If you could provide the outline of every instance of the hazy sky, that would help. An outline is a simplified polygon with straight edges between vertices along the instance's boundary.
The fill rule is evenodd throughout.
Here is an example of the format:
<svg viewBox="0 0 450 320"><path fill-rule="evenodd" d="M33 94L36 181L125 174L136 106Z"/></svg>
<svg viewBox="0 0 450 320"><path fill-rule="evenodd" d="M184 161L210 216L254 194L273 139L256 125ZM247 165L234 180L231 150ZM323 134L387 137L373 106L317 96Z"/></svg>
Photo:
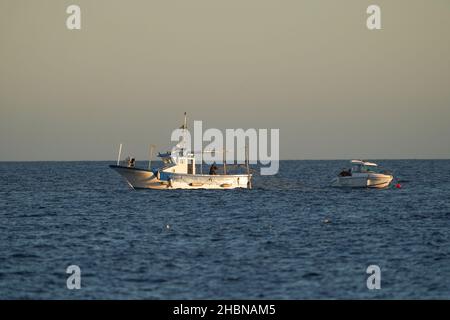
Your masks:
<svg viewBox="0 0 450 320"><path fill-rule="evenodd" d="M0 0L0 160L92 160L115 159L119 142L124 142L124 153L146 158L149 143L155 143L159 151L170 147L170 132L181 124L183 112L187 110L190 120L204 120L204 127L229 128L279 128L281 159L386 158L450 158L450 2L446 0L370 0L157 0L38 0ZM371 4L381 5L383 30L369 31L366 27L366 9ZM72 32L66 28L66 9L71 3L81 6L82 30Z"/></svg>

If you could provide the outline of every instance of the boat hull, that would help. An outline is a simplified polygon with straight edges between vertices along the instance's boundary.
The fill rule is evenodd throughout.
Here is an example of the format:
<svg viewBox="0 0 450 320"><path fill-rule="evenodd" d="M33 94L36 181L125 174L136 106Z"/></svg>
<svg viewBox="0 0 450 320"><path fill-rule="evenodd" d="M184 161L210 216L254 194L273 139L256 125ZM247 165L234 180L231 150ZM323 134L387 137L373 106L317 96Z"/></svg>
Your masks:
<svg viewBox="0 0 450 320"><path fill-rule="evenodd" d="M338 177L332 182L332 186L337 187L342 187L363 188L375 188L379 189L388 187L393 179L393 175L377 174L370 174L368 175L356 175L350 176Z"/></svg>
<svg viewBox="0 0 450 320"><path fill-rule="evenodd" d="M171 188L176 189L227 189L244 188L248 188L249 176L247 175L201 175L179 174L173 174L171 178Z"/></svg>
<svg viewBox="0 0 450 320"><path fill-rule="evenodd" d="M110 167L118 173L125 179L129 186L135 189L146 188L166 188L160 182L152 171L135 168L128 167L124 166L110 165Z"/></svg>
<svg viewBox="0 0 450 320"><path fill-rule="evenodd" d="M149 170L114 165L110 165L110 167L121 175L133 189L224 189L249 188L249 175L199 175L175 173L163 173L167 179L162 179Z"/></svg>

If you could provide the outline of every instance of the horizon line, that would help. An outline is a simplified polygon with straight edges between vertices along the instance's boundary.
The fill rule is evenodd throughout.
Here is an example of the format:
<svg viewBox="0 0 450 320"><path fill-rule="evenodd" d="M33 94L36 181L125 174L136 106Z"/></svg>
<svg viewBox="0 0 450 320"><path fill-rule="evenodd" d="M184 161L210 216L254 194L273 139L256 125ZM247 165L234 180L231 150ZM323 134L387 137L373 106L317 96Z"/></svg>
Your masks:
<svg viewBox="0 0 450 320"><path fill-rule="evenodd" d="M374 160L378 161L393 160L450 160L450 158L423 158L418 157L414 158L361 158L323 158L311 159L307 158L299 159L281 159L277 161L348 161L357 159L358 160ZM86 159L82 160L0 160L0 163L13 162L117 162L117 159L101 160L89 160ZM144 161L148 163L149 159L144 159L142 160L135 160L138 162L142 162ZM156 159L152 159L152 161L161 161Z"/></svg>

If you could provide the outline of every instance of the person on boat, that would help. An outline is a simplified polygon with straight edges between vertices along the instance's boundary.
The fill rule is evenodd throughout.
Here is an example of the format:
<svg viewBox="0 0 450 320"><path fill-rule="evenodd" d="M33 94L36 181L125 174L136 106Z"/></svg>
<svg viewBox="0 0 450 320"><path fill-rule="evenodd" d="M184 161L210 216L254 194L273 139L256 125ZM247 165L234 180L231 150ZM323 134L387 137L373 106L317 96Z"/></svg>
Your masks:
<svg viewBox="0 0 450 320"><path fill-rule="evenodd" d="M133 168L135 167L135 158L130 158L132 159L127 158L129 159L128 162L128 167Z"/></svg>
<svg viewBox="0 0 450 320"><path fill-rule="evenodd" d="M350 169L346 170L344 168L344 170L340 172L339 176L343 177L347 176L351 176L351 171Z"/></svg>
<svg viewBox="0 0 450 320"><path fill-rule="evenodd" d="M218 168L215 163L215 161L211 166L209 171L209 175L214 175L218 174L216 172Z"/></svg>

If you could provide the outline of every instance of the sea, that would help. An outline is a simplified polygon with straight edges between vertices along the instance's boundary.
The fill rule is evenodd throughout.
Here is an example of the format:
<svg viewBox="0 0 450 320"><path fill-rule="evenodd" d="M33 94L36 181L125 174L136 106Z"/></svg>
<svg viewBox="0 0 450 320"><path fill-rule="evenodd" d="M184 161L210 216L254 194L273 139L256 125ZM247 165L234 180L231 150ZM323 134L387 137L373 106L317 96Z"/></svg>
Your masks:
<svg viewBox="0 0 450 320"><path fill-rule="evenodd" d="M375 160L379 164L393 172L396 178L391 187L382 190L332 188L329 183L349 162L342 160L330 161L281 161L279 174L272 176L259 176L256 166L252 190L132 190L119 174L107 167L115 161L89 162L0 162L0 299L450 299L450 160ZM73 289L73 273L68 266L78 266L80 289ZM373 276L379 278L379 287L373 288Z"/></svg>

